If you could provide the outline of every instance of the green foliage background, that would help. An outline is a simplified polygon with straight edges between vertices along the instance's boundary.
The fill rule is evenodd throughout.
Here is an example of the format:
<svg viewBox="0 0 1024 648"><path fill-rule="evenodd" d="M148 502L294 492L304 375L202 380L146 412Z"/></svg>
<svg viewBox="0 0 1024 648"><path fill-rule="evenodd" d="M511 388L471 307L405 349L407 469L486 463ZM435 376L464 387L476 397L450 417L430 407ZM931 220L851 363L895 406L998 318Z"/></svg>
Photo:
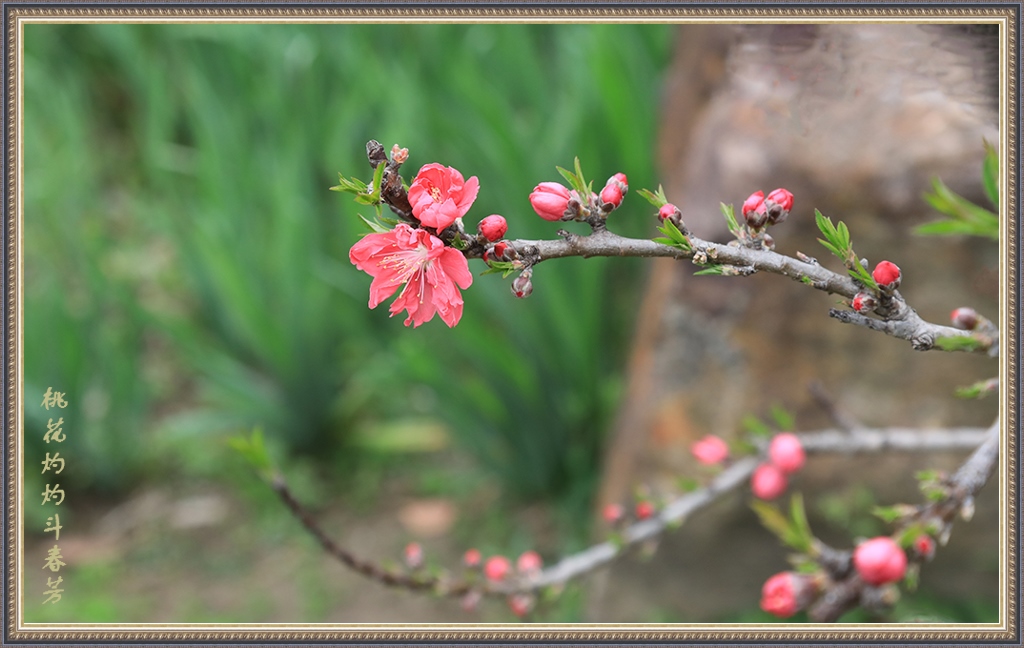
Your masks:
<svg viewBox="0 0 1024 648"><path fill-rule="evenodd" d="M363 145L372 138L410 148L409 175L424 163L439 161L480 178L481 192L466 225L493 212L507 216L512 237L552 237L556 228L533 215L527 197L536 182L559 179L554 168L579 156L588 175L599 180L626 171L635 187L656 185L652 164L660 75L669 55L671 29L654 25L28 25L25 32L24 183L26 457L52 450L40 441L49 414L37 405L49 385L69 394L64 418L67 483L77 493L118 493L178 469L213 469L225 436L258 424L285 454L313 456L342 475L360 456L361 442L436 420L517 498L562 500L583 511L599 465L605 428L618 399L620 369L629 335L640 267L636 262L574 259L537 271L533 297L516 301L498 276L478 277L465 295L466 315L454 331L435 321L415 331L366 306L370 278L350 266L346 252L362 232L357 205L328 190L339 173L369 176ZM619 230L634 235L653 230L649 207L633 198L615 216Z"/></svg>

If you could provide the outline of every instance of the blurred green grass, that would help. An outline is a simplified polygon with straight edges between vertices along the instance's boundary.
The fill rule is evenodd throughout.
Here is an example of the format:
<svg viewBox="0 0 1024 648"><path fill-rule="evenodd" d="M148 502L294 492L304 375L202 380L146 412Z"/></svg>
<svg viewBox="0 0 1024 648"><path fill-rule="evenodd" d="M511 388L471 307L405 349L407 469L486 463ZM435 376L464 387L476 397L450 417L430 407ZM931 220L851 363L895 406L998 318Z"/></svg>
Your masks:
<svg viewBox="0 0 1024 648"><path fill-rule="evenodd" d="M363 452L354 440L402 420L445 421L453 439L518 498L558 500L583 513L598 471L605 429L615 409L641 265L634 260L573 260L537 270L533 297L515 301L497 276L478 277L466 294L466 315L454 331L435 321L417 331L366 307L369 279L348 264L347 251L361 233L357 206L327 190L339 173L368 175L363 146L370 138L411 148L410 171L437 160L480 178L481 192L466 225L493 212L508 217L511 237L552 237L554 228L533 215L526 196L537 182L558 179L554 165L569 166L576 155L598 183L618 170L627 173L634 187L657 185L652 165L660 76L671 50L669 25L55 25L26 25L24 54L26 462L51 450L41 440L48 414L35 404L48 386L68 393L63 451L69 492L115 494L176 471L216 473L224 436L261 424L286 454L312 456L343 477ZM633 198L615 216L618 230L641 235L651 229L648 208ZM29 469L29 493L43 482Z"/></svg>

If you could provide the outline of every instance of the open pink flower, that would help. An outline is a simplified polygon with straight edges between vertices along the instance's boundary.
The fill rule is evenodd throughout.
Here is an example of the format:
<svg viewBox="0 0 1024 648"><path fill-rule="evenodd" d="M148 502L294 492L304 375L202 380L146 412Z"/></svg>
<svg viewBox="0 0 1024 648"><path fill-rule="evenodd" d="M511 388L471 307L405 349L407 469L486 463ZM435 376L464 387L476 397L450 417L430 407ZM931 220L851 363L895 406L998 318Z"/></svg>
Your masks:
<svg viewBox="0 0 1024 648"><path fill-rule="evenodd" d="M431 163L422 167L410 186L408 196L414 215L423 225L442 230L467 213L477 196L479 188L479 182L475 176L465 181L461 173L454 168L435 163Z"/></svg>
<svg viewBox="0 0 1024 648"><path fill-rule="evenodd" d="M405 286L390 308L392 316L404 310L409 313L404 323L416 327L430 320L436 312L449 327L454 327L462 316L463 302L459 288L466 289L472 284L472 278L466 257L455 249L444 246L441 240L421 229L415 229L404 223L399 223L390 232L368 234L350 249L350 260L357 268L375 277L370 287L369 307L374 308L395 293L399 286Z"/></svg>

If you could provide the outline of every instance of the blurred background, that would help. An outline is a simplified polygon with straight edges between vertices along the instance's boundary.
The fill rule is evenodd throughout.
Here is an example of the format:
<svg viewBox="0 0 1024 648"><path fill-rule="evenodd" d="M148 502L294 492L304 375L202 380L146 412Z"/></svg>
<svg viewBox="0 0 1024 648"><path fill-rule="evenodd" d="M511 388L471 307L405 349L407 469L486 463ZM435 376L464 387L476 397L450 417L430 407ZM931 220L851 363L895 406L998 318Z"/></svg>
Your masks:
<svg viewBox="0 0 1024 648"><path fill-rule="evenodd" d="M739 416L766 411L770 401L801 412L805 384L735 403L712 397L725 419L668 409L670 420L694 422L682 433L634 416L643 405L641 355L677 358L662 345L680 331L645 337L645 324L672 318L677 300L658 295L666 272L636 259L566 259L537 267L532 297L516 301L499 275L475 276L460 325L450 330L437 320L415 330L366 307L370 278L349 265L347 253L372 211L328 190L341 174L370 179L363 147L369 138L410 148L407 181L423 163L440 162L480 179L480 195L466 219L468 229L491 212L508 218L510 238L553 237L555 228L532 214L527 195L577 156L596 184L622 170L634 189L665 183L671 200L692 199L694 212L785 183L797 193L797 206L810 211L815 187L834 187L833 176L809 184L770 159L751 171L752 150L778 151L778 142L717 148L708 133L743 135L743 111L724 120L751 88L774 92L772 83L743 85L741 71L764 64L755 44L772 35L652 25L46 25L26 25L24 51L25 622L509 622L515 619L500 600L467 614L456 603L387 589L348 572L324 554L227 444L227 439L259 426L295 491L336 539L372 559L397 564L408 541L422 543L428 563L455 566L466 547L513 556L532 547L549 560L584 547L602 533L593 513L599 501L622 500L646 476L685 466L685 447L704 430L740 429ZM658 552L638 584L586 581L538 609L534 621L770 621L757 607L759 583L786 565L779 549L748 585L720 583L717 608L697 605L678 589L690 572L668 567L677 553ZM65 592L58 604L40 605L46 580L37 574L53 538L41 532L54 509L38 505L45 478L31 467L55 448L41 441L50 414L37 405L48 386L66 393L61 549ZM919 206L918 221L935 217L918 198L935 173L969 196L979 197L981 133L996 138L982 101L983 128L965 124L962 147L940 151L932 168L913 155L907 187L877 203ZM988 424L994 403L960 405L943 386L928 384L934 406L885 410L871 424ZM921 589L898 613L962 621L994 621L996 594ZM995 244L970 243L921 255L933 259L955 254L994 308ZM628 236L654 237L653 209L632 193L613 217L615 230ZM852 484L818 514L867 520L872 499ZM952 386L995 373L985 359L941 359ZM903 158L882 155L862 176L888 175ZM959 305L940 291L921 298L940 315ZM872 223L887 222L879 205L853 201ZM658 592L658 601L622 607L637 589ZM822 34L787 36L782 54ZM790 136L808 137L808 126L789 114ZM851 332L825 319L819 295L816 326ZM812 363L841 385L830 358ZM910 359L905 342L878 352ZM714 170L718 185L691 172L697 168ZM660 460L615 465L614 456ZM703 168L714 152L735 157ZM858 353L858 341L847 338L841 353ZM870 392L854 392L854 405L871 401ZM992 562L972 567L995 579ZM872 230L892 245L891 227ZM910 371L939 374L928 362ZM800 430L821 422L799 418Z"/></svg>

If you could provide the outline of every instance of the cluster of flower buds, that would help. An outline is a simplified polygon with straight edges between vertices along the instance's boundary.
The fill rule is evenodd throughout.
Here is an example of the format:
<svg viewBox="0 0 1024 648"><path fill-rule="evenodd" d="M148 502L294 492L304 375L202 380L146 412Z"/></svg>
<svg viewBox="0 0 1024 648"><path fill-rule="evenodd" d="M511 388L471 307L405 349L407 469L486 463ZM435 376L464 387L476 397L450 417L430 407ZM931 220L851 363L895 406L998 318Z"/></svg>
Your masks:
<svg viewBox="0 0 1024 648"><path fill-rule="evenodd" d="M518 298L526 298L531 294L533 289L532 282L532 268L528 268L512 281L511 290L514 296Z"/></svg>
<svg viewBox="0 0 1024 648"><path fill-rule="evenodd" d="M792 572L782 572L771 577L763 584L760 605L761 609L780 618L786 618L805 608L812 600L817 591L816 579L811 575Z"/></svg>
<svg viewBox="0 0 1024 648"><path fill-rule="evenodd" d="M507 242L502 240L486 248L483 253L482 257L485 262L489 264L493 262L510 261L516 256L515 249L510 246Z"/></svg>
<svg viewBox="0 0 1024 648"><path fill-rule="evenodd" d="M853 565L862 580L872 585L881 585L898 581L905 576L907 568L907 556L894 539L887 536L881 536L866 541L857 546L853 554Z"/></svg>
<svg viewBox="0 0 1024 648"><path fill-rule="evenodd" d="M792 474L801 469L805 461L805 453L799 438L789 433L783 433L775 436L770 443L768 452L769 460L756 468L751 479L751 486L753 494L760 499L769 500L775 499L783 494L788 486L788 475Z"/></svg>
<svg viewBox="0 0 1024 648"><path fill-rule="evenodd" d="M601 211L606 214L616 209L621 205L623 198L628 190L628 184L626 175L620 172L609 178L605 186L599 194L599 203Z"/></svg>
<svg viewBox="0 0 1024 648"><path fill-rule="evenodd" d="M690 449L697 461L705 465L717 465L724 461L729 455L729 448L725 441L719 437L714 435L708 435L693 443Z"/></svg>
<svg viewBox="0 0 1024 648"><path fill-rule="evenodd" d="M901 280L901 271L899 267L891 262L884 260L876 265L872 273L872 278L884 294L890 294L900 286Z"/></svg>
<svg viewBox="0 0 1024 648"><path fill-rule="evenodd" d="M758 191L750 195L744 202L741 209L742 214L748 226L754 230L758 230L768 225L772 225L784 222L793 206L794 195L786 189L778 188L769 193L766 197L762 191Z"/></svg>

